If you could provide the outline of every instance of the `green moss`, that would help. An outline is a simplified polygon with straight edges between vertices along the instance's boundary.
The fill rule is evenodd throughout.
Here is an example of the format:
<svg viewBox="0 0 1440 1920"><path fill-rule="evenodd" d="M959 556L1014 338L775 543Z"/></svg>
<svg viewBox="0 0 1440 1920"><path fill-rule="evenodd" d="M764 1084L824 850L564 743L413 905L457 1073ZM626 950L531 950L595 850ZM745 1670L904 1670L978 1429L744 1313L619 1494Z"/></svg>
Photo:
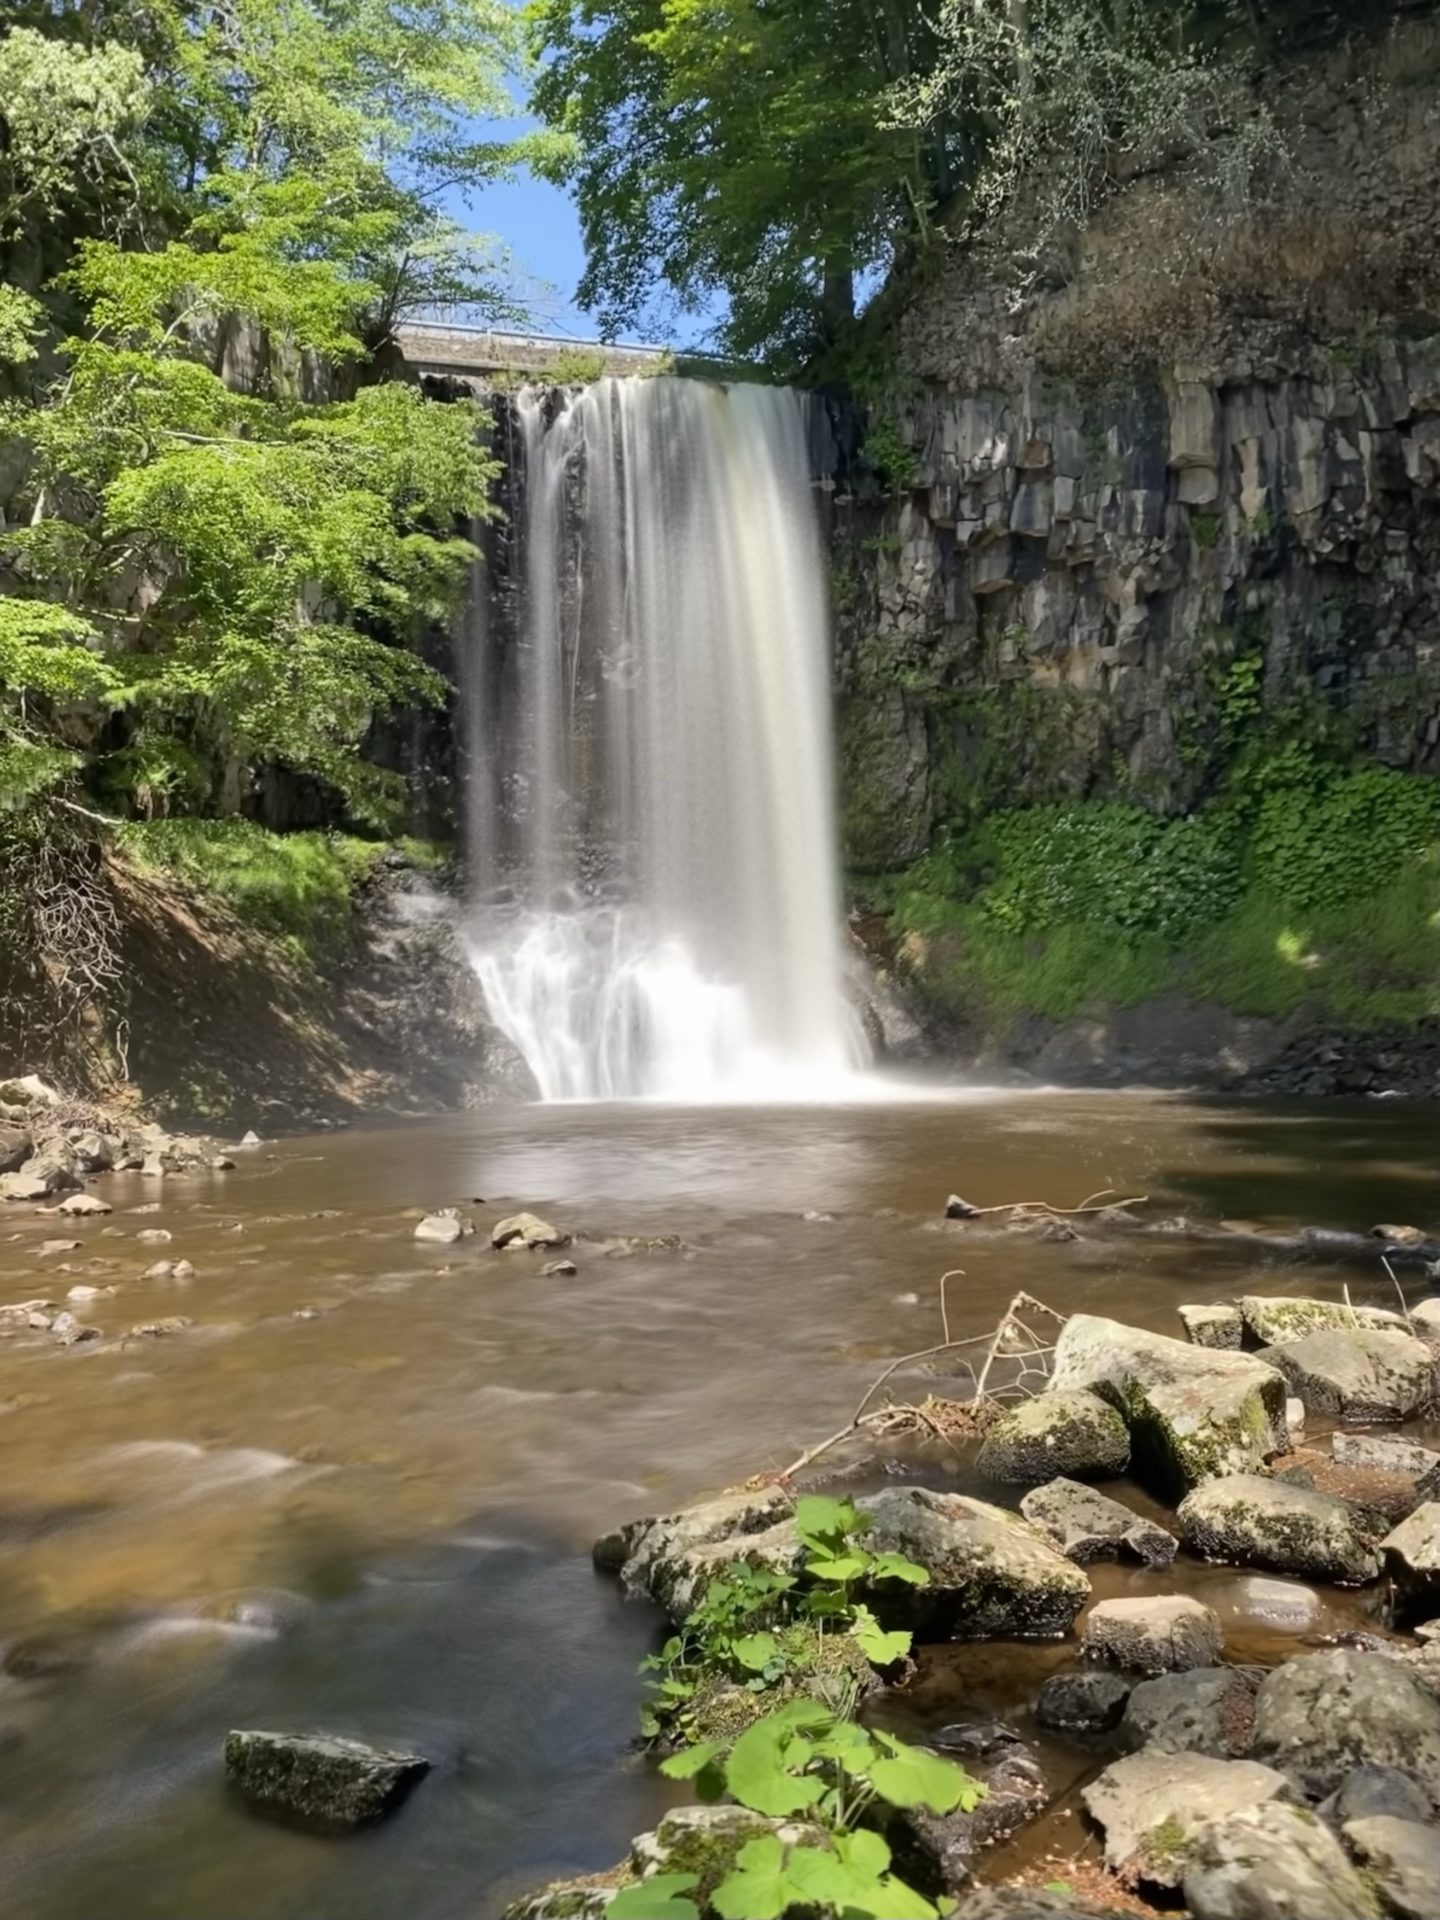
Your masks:
<svg viewBox="0 0 1440 1920"><path fill-rule="evenodd" d="M1172 1870L1174 1865L1185 1857L1189 1848L1189 1837L1176 1816L1170 1815L1144 1837L1143 1851L1155 1866Z"/></svg>

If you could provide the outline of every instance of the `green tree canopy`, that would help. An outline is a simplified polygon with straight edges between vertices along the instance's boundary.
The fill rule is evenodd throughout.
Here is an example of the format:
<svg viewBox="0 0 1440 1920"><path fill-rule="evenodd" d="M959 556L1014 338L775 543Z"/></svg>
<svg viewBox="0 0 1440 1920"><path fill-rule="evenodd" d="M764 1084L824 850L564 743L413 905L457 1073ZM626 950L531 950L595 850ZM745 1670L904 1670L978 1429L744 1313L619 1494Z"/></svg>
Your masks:
<svg viewBox="0 0 1440 1920"><path fill-rule="evenodd" d="M508 86L521 58L519 23L502 0L226 0L19 0L0 42L0 400L6 497L0 497L0 806L17 810L77 775L102 799L151 811L236 803L251 767L276 761L329 783L357 819L384 819L394 787L359 751L376 712L442 691L410 645L460 592L474 553L454 528L484 511L490 469L472 407L429 402L410 384L376 382L375 355L407 314L444 305L502 318L514 313L491 245L462 234L437 208L448 188L477 188L518 163L525 149L474 139L474 122L508 110Z"/></svg>

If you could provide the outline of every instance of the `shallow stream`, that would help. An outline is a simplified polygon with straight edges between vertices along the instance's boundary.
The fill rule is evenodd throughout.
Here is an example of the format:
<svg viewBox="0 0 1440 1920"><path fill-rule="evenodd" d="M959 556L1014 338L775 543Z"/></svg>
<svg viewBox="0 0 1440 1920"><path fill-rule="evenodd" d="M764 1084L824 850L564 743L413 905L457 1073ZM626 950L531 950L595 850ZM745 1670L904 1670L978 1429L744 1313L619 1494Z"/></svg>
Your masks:
<svg viewBox="0 0 1440 1920"><path fill-rule="evenodd" d="M550 1875L607 1865L661 1806L664 1789L627 1748L655 1620L590 1571L589 1542L616 1521L785 1463L847 1417L885 1359L937 1339L936 1281L948 1267L954 1331L988 1329L1021 1286L1062 1310L1098 1311L1177 1333L1174 1305L1253 1289L1351 1293L1384 1305L1387 1290L1349 1272L1161 1238L1061 1244L972 1235L939 1217L952 1188L981 1205L1033 1198L1072 1205L1102 1187L1147 1194L1162 1213L1342 1227L1436 1219L1434 1112L1389 1102L1262 1109L1150 1095L1005 1093L891 1106L689 1111L644 1106L499 1109L394 1129L289 1140L240 1156L235 1172L97 1181L114 1215L67 1225L13 1206L0 1216L0 1300L58 1299L76 1284L116 1288L80 1309L108 1338L62 1351L44 1334L0 1339L0 1915L39 1920L494 1920L509 1893ZM396 1820L360 1837L325 1841L254 1819L225 1792L219 1756L227 1727L324 1728L423 1749L438 1765ZM1364 1619L1371 1598L1306 1590L1192 1565L1178 1579L1225 1614L1232 1658L1269 1660ZM912 1711L922 1724L1022 1709L1061 1649L987 1646L931 1662ZM540 1257L491 1253L483 1229L522 1203L578 1234L576 1277L540 1279ZM448 1250L415 1246L415 1210L468 1202L482 1233ZM685 1250L606 1252L605 1235L680 1236ZM1175 1584L1177 1576L1108 1571L1098 1593ZM121 1340L128 1327L175 1315L194 1322L180 1333ZM193 1262L189 1282L141 1277L160 1258ZM39 1252L45 1239L81 1240L80 1250ZM1062 1789L1075 1761L1050 1754Z"/></svg>

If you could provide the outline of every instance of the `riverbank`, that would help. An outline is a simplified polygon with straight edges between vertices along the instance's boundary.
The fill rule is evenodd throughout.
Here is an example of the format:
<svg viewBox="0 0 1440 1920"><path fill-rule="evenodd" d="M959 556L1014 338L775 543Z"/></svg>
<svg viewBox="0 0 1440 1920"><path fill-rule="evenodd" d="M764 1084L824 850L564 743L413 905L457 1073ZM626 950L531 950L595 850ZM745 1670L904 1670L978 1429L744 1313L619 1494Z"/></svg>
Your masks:
<svg viewBox="0 0 1440 1920"><path fill-rule="evenodd" d="M1287 1911L1316 1920L1431 1912L1440 1896L1440 1452L1434 1448L1440 1299L1407 1300L1397 1286L1392 1305L1261 1295L1180 1307L1173 1336L1052 1308L1022 1292L990 1333L961 1332L941 1299L940 1344L882 1370L847 1428L782 1471L676 1513L633 1522L595 1543L596 1566L668 1613L675 1636L659 1660L646 1727L676 1779L713 1781L701 1804L675 1809L609 1874L558 1884L509 1908L509 1920L597 1920L811 1911L805 1891L850 1872L851 1833L872 1834L871 1881L817 1904L871 1914L951 1912L969 1920L1151 1912L1182 1899L1195 1920L1259 1920L1282 1887ZM1205 1599L1193 1562L1252 1570L1272 1644L1245 1642ZM1282 1648L1326 1586L1362 1594L1365 1627ZM864 1727L900 1731L937 1771L880 1777L863 1735L829 1731L857 1714ZM1013 1669L1005 1719L977 1711L971 1655L996 1642ZM836 1698L834 1657L815 1664L802 1634L817 1608L829 1645L869 1648L860 1683ZM967 1396L910 1398L890 1384L925 1360L969 1376ZM1036 1206L1008 1215L1010 1226L1059 1225L1064 1213ZM1041 1755L1044 1742L1064 1753L1064 1796ZM778 1895L760 1892L764 1851ZM832 1809L824 1783L846 1783Z"/></svg>
<svg viewBox="0 0 1440 1920"><path fill-rule="evenodd" d="M491 1108L438 1120L265 1139L228 1170L97 1175L86 1186L115 1210L66 1225L27 1203L0 1209L9 1301L50 1300L101 1334L71 1348L28 1326L0 1328L0 1420L9 1474L0 1505L0 1720L12 1739L0 1823L13 1903L31 1920L80 1920L117 1903L146 1920L265 1910L268 1920L304 1920L331 1908L386 1920L496 1914L528 1888L614 1863L685 1791L636 1759L641 1658L657 1645L659 1618L590 1568L595 1535L786 1463L844 1422L892 1356L930 1344L938 1274L963 1266L946 1290L954 1328L992 1327L1019 1287L1065 1310L1173 1332L1176 1306L1258 1291L1369 1299L1358 1264L1289 1231L1435 1217L1431 1116L1402 1102L1238 1104L1141 1095L1011 1093L842 1109ZM429 1756L435 1765L396 1818L355 1839L317 1838L253 1816L224 1786L226 1733L254 1727L332 1733ZM1040 1753L1062 1842L1076 1755L1020 1721L1067 1642L987 1642L927 1651L907 1739L977 1714L1015 1726ZM1306 1617L1271 1617L1260 1574L1204 1563L1180 1548L1187 1587L1224 1622L1229 1656L1272 1663L1368 1625L1373 1589L1311 1588ZM1152 1196L1146 1215L1251 1223L1276 1239L1045 1235L943 1221L949 1191L980 1205L1041 1197L1072 1203L1117 1183ZM559 1255L493 1252L489 1229L526 1207L575 1237ZM478 1230L447 1247L414 1239L420 1214L456 1206ZM1169 1575L1101 1562L1088 1572L1098 1596L1121 1597ZM896 1397L955 1396L934 1360L895 1380ZM5 1672L14 1647L51 1650L47 1671ZM1017 1495L974 1480L959 1491L1008 1506ZM557 1257L578 1271L541 1278Z"/></svg>

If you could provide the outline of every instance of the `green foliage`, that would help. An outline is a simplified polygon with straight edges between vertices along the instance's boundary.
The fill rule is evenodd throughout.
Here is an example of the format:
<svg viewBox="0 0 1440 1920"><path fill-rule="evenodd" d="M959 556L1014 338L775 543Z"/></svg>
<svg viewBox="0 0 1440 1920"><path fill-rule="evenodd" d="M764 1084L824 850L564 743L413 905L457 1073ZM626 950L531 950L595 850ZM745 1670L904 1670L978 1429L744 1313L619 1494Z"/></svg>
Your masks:
<svg viewBox="0 0 1440 1920"><path fill-rule="evenodd" d="M1197 512L1191 516L1189 526L1191 537L1196 547L1203 551L1211 551L1218 545L1224 529L1223 517L1217 512Z"/></svg>
<svg viewBox="0 0 1440 1920"><path fill-rule="evenodd" d="M872 422L867 428L864 443L864 452L868 461L881 475L892 492L900 494L913 485L918 473L918 461L914 450L901 436L898 427L893 420L883 417Z"/></svg>
<svg viewBox="0 0 1440 1920"><path fill-rule="evenodd" d="M600 379L605 372L606 354L604 348L567 348L556 353L545 368L546 377L558 385L588 385Z"/></svg>
<svg viewBox="0 0 1440 1920"><path fill-rule="evenodd" d="M137 867L182 881L190 890L217 898L246 923L268 933L283 936L308 955L339 946L349 934L354 890L382 849L375 843L318 831L275 834L248 820L173 818L146 823L127 823L117 831L121 849Z"/></svg>
<svg viewBox="0 0 1440 1920"><path fill-rule="evenodd" d="M1176 942L1224 913L1240 893L1240 868L1233 839L1224 822L1198 816L1167 822L1138 808L1098 803L1079 807L1040 808L1003 817L991 824L990 839L998 855L999 873L984 895L983 910L999 929L1018 934L1043 932L1061 925L1094 921Z"/></svg>
<svg viewBox="0 0 1440 1920"><path fill-rule="evenodd" d="M877 1807L922 1808L938 1814L976 1806L985 1789L954 1763L880 1731L870 1731L812 1701L794 1700L743 1732L727 1755L714 1744L688 1749L661 1764L672 1778L694 1781L703 1798L727 1797L754 1812L770 1818L797 1818L823 1830L823 1842L784 1845L776 1835L759 1836L741 1848L734 1868L715 1889L708 1906L723 1920L778 1920L795 1904L823 1915L868 1916L875 1920L928 1920L942 1911L892 1874L889 1846L863 1824ZM629 1892L624 1912L640 1920L650 1913L645 1883ZM670 1884L661 1893L667 1899L684 1890Z"/></svg>
<svg viewBox="0 0 1440 1920"><path fill-rule="evenodd" d="M1372 895L1391 881L1407 862L1433 848L1440 837L1440 788L1432 781L1373 766L1269 789L1260 801L1250 840L1249 867L1255 883L1264 894L1295 908L1323 912Z"/></svg>
<svg viewBox="0 0 1440 1920"><path fill-rule="evenodd" d="M455 530L484 512L492 465L479 446L475 408L428 402L408 383L375 384L371 356L407 314L441 305L510 318L493 244L460 234L435 208L439 191L484 184L548 144L476 140L475 123L504 115L523 32L511 9L487 0L235 0L220 12L191 0L159 0L144 9L95 5L81 23L43 0L19 0L0 36L0 246L52 275L38 292L7 285L0 297L0 359L19 371L0 410L0 431L25 447L28 462L0 533L0 800L33 799L78 772L106 803L150 813L205 807L251 768L277 762L326 783L352 819L376 827L391 819L398 783L363 758L374 717L443 694L414 643L455 605L475 554Z"/></svg>
<svg viewBox="0 0 1440 1920"><path fill-rule="evenodd" d="M869 1606L854 1599L853 1588L889 1580L919 1586L929 1579L924 1569L894 1553L871 1551L862 1540L872 1521L850 1501L808 1495L797 1503L794 1522L804 1550L801 1576L740 1561L708 1583L700 1602L674 1636L642 1664L642 1672L653 1675L651 1696L641 1714L646 1737L670 1737L689 1728L697 1698L718 1676L758 1693L817 1673L817 1645L809 1628L850 1638L871 1664L884 1668L906 1657L912 1641L908 1632L884 1630Z"/></svg>

